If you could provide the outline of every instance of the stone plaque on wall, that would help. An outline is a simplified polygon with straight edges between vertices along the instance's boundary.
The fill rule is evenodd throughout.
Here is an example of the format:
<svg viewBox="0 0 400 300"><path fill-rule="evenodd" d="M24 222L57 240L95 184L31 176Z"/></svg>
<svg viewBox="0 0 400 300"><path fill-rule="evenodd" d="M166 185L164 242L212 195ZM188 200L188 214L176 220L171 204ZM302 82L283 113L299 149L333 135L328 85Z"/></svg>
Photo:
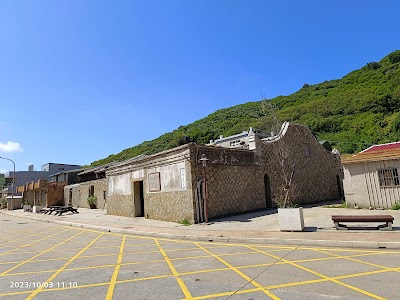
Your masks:
<svg viewBox="0 0 400 300"><path fill-rule="evenodd" d="M148 181L149 191L152 192L160 191L161 189L160 176L160 172L156 172L158 173L152 173L148 174Z"/></svg>
<svg viewBox="0 0 400 300"><path fill-rule="evenodd" d="M181 183L181 187L182 189L186 189L186 176L185 169L183 168L180 169Z"/></svg>

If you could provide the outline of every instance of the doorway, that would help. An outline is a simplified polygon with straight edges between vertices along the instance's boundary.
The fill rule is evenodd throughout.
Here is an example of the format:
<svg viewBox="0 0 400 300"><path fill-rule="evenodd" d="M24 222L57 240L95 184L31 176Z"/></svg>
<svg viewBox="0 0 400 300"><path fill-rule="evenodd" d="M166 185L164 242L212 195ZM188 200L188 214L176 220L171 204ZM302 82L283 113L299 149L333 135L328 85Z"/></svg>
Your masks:
<svg viewBox="0 0 400 300"><path fill-rule="evenodd" d="M135 217L144 217L144 196L143 185L143 181L135 181L134 184L134 207Z"/></svg>
<svg viewBox="0 0 400 300"><path fill-rule="evenodd" d="M265 194L266 204L266 208L272 208L272 203L271 188L269 176L266 173L264 176L264 182Z"/></svg>
<svg viewBox="0 0 400 300"><path fill-rule="evenodd" d="M339 198L339 199L343 199L343 194L342 183L339 175L336 175L337 185L338 192Z"/></svg>

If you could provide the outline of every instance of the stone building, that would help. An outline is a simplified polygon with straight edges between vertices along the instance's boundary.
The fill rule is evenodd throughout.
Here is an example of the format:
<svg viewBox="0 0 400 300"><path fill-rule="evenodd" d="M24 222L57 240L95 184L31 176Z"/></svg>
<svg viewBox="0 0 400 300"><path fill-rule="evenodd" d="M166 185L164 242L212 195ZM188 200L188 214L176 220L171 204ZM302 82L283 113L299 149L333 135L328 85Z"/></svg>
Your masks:
<svg viewBox="0 0 400 300"><path fill-rule="evenodd" d="M68 185L64 189L64 200L66 204L78 207L90 208L87 202L88 196L94 196L97 198L96 203L96 208L105 209L106 205L106 201L107 181L105 171L110 164L108 164L103 166L66 172L59 174L58 176L69 178Z"/></svg>
<svg viewBox="0 0 400 300"><path fill-rule="evenodd" d="M281 167L282 157L293 173L293 200L297 203L313 203L342 197L340 160L338 156L326 150L318 142L307 127L294 124L284 123L279 133L273 137L263 138L250 130L245 138L241 137L240 146L227 148L216 145L202 146L192 143L149 156L141 156L108 166L106 170L107 190L107 214L134 217L140 217L179 222L185 219L192 223L201 222L208 218L215 218L231 214L237 214L275 206L282 184Z"/></svg>

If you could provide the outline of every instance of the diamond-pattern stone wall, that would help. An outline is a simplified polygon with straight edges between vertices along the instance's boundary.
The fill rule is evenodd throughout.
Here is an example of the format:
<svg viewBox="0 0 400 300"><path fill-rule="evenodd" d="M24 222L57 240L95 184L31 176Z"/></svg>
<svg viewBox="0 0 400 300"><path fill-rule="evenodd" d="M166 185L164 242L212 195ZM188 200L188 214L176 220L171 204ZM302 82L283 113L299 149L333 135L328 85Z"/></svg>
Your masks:
<svg viewBox="0 0 400 300"><path fill-rule="evenodd" d="M249 211L265 208L265 202L263 182L263 176L259 166L220 166L212 166L208 169L207 176L208 198L209 218Z"/></svg>
<svg viewBox="0 0 400 300"><path fill-rule="evenodd" d="M342 172L340 168L340 162L338 157L325 149L319 144L308 128L300 125L290 125L286 133L279 141L271 142L262 142L262 154L260 158L260 162L264 169L266 174L272 179L272 198L278 197L278 191L283 182L282 173L282 169L279 163L282 159L282 157L286 157L284 164L287 172L291 172L294 166L293 189L294 202L299 203L312 203L336 199L340 197L337 181L337 176L342 179ZM280 151L284 151L284 156L276 153Z"/></svg>

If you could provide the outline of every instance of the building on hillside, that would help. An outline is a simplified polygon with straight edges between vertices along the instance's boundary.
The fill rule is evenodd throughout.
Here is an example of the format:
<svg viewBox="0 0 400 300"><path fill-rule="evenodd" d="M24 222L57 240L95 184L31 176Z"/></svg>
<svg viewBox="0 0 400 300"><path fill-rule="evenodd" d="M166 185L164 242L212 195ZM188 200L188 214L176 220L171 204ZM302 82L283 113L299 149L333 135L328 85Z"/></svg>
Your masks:
<svg viewBox="0 0 400 300"><path fill-rule="evenodd" d="M400 142L395 142L386 144L374 145L354 155L342 159L344 178L343 182L346 201L349 206L353 206L365 208L390 208L395 202L399 202L400 198L400 181L399 177L400 155Z"/></svg>
<svg viewBox="0 0 400 300"><path fill-rule="evenodd" d="M242 133L234 135L227 137L223 137L223 135L220 135L218 139L212 140L210 140L209 144L206 145L209 146L217 146L227 148L231 148L248 149L249 142L249 138L254 135L255 135L260 138L264 138L275 135L271 131L271 135L259 134L261 133L254 132L252 127L251 126L249 131L243 131Z"/></svg>
<svg viewBox="0 0 400 300"><path fill-rule="evenodd" d="M226 215L243 213L273 207L282 185L282 179L276 154L279 150L276 145L283 145L287 161L295 168L294 178L296 183L293 187L293 197L296 203L312 203L340 198L342 194L340 160L338 156L328 151L321 146L307 127L286 122L282 126L280 132L272 137L262 138L251 130L235 136L232 140L226 137L223 142L227 147L222 147L213 141L213 146L202 146L191 143L152 155L139 157L110 165L106 170L107 194L107 214L131 217L143 217L161 220L179 222L185 219L192 223L204 221L207 216L212 219ZM204 193L205 180L207 193ZM206 198L208 206L204 205Z"/></svg>

